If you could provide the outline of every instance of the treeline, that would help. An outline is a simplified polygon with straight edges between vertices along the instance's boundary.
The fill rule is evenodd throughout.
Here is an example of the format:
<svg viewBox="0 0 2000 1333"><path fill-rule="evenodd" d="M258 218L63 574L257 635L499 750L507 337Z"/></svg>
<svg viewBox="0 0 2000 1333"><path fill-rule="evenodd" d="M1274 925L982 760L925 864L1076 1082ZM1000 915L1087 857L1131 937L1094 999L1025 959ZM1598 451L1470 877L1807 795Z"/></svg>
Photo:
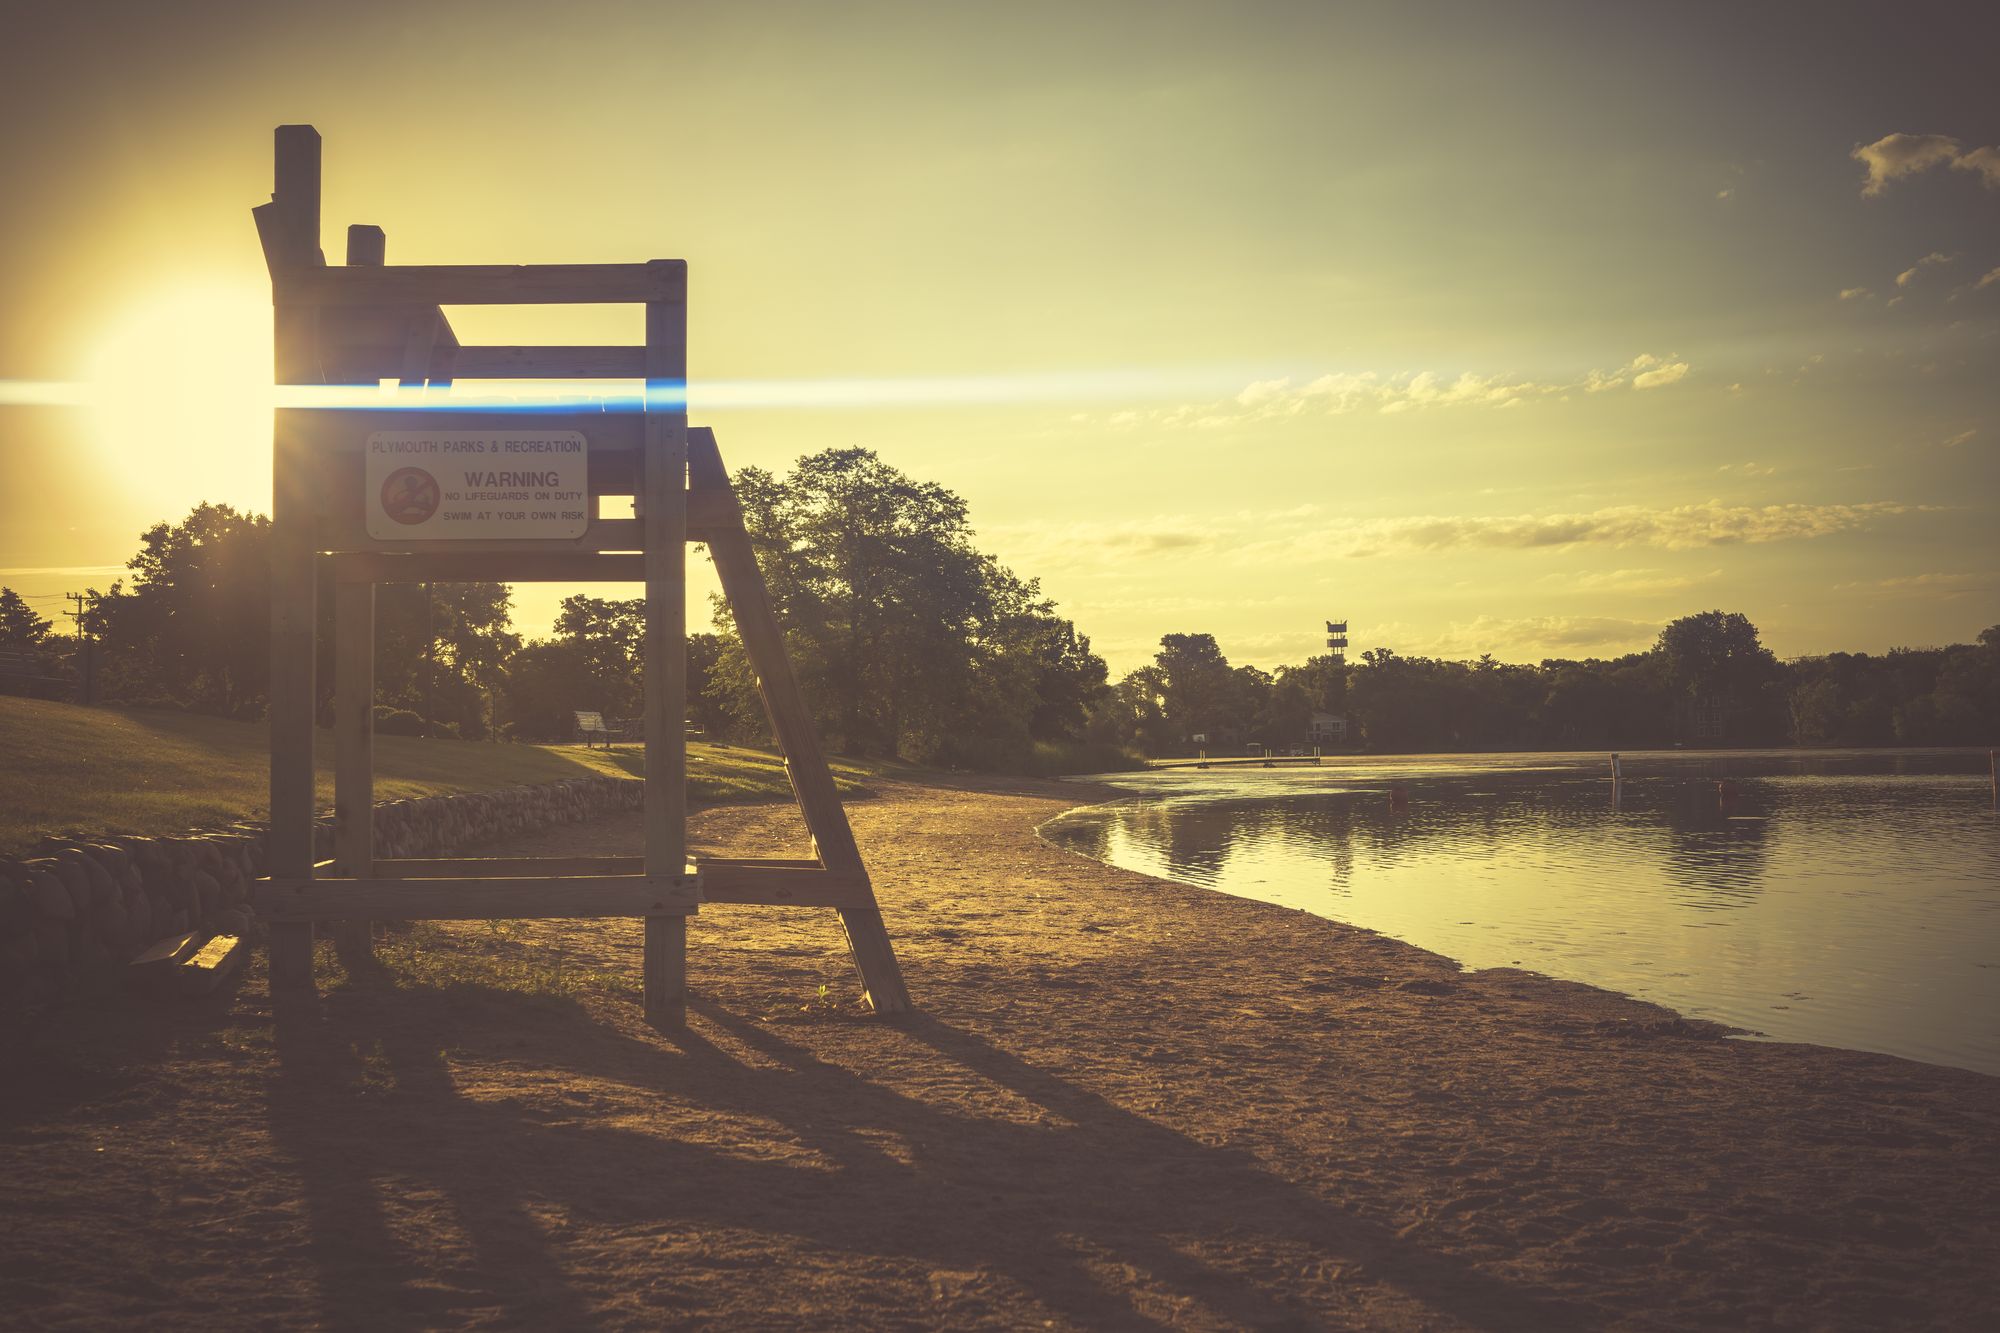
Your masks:
<svg viewBox="0 0 2000 1333"><path fill-rule="evenodd" d="M949 766L1043 772L1113 769L1136 757L1320 745L1385 752L1629 748L1693 745L2000 744L2000 625L1965 646L1777 661L1744 615L1712 611L1671 621L1650 650L1610 659L1547 660L1535 665L1432 659L1375 647L1349 663L1322 656L1272 671L1229 663L1212 634L1167 634L1152 663L1108 684L1105 663L1038 587L977 549L964 500L942 487L908 477L863 448L804 457L788 476L748 467L735 478L746 522L807 701L830 749ZM269 520L204 503L179 522L146 530L125 578L89 598L87 651L9 590L0 589L0 689L59 694L88 677L98 700L260 718L269 688ZM378 586L375 714L379 730L467 738L571 739L577 709L634 719L641 711L641 601L570 596L547 635L526 642L510 628L509 590L498 582ZM726 607L715 605L712 630L688 636L688 720L715 738L760 742L768 736L755 684ZM331 587L321 591L320 711L332 720Z"/></svg>
<svg viewBox="0 0 2000 1333"><path fill-rule="evenodd" d="M1761 643L1757 628L1741 614L1710 611L1674 620L1648 651L1609 659L1549 659L1534 665L1411 657L1378 647L1345 664L1324 656L1272 672L1229 664L1210 634L1168 634L1152 664L1124 676L1091 718L1090 736L1155 756L1235 749L1304 747L1314 714L1344 720L1348 746L1381 753L1480 750L1638 749L1679 745L1958 745L2000 743L2000 625L1984 630L1974 644L1934 649L1896 649L1880 656L1841 653L1780 663Z"/></svg>
<svg viewBox="0 0 2000 1333"><path fill-rule="evenodd" d="M949 766L1045 771L1112 766L1126 761L1116 751L1086 752L1087 712L1106 695L1106 665L1039 589L975 547L964 500L942 487L910 478L861 448L803 458L788 477L750 467L735 482L802 689L830 748ZM549 635L526 642L509 628L509 589L495 582L377 587L376 718L380 730L467 738L570 739L577 709L630 719L641 713L641 600L568 597ZM177 524L158 524L143 534L128 577L91 596L89 670L97 699L247 718L263 715L269 686L270 524L266 517L203 503ZM756 688L726 607L715 606L713 631L689 635L688 719L714 737L755 741L769 737ZM24 601L0 594L0 643L57 645ZM331 586L321 588L319 685L322 720L332 716ZM81 645L62 640L70 669L81 666Z"/></svg>
<svg viewBox="0 0 2000 1333"><path fill-rule="evenodd" d="M140 707L171 708L248 720L263 717L268 697L270 644L270 522L262 515L241 513L226 505L201 504L177 524L158 523L140 536L140 549L127 564L131 576L87 595L82 639L36 635L36 648L62 650L64 671L95 699ZM481 739L495 733L494 703L521 638L507 628L510 602L503 584L380 585L376 591L376 716L383 731ZM332 588L320 587L319 705L324 720L332 716ZM0 617L12 609L6 593L0 592Z"/></svg>

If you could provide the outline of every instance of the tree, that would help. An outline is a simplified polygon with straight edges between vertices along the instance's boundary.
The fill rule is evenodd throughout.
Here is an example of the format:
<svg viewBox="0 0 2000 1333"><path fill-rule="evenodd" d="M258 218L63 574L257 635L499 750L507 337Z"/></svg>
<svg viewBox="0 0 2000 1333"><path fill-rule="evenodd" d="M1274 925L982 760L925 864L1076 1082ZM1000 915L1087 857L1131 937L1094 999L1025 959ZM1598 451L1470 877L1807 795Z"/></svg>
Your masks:
<svg viewBox="0 0 2000 1333"><path fill-rule="evenodd" d="M1154 659L1162 678L1165 717L1180 734L1178 739L1192 743L1193 736L1218 736L1225 724L1230 685L1230 668L1213 635L1176 633L1164 635Z"/></svg>
<svg viewBox="0 0 2000 1333"><path fill-rule="evenodd" d="M497 583L382 584L376 594L376 697L380 702L416 712L438 729L448 728L468 740L483 737L492 723L492 697L500 685L510 658L521 648L521 637L509 629L511 594L506 585Z"/></svg>
<svg viewBox="0 0 2000 1333"><path fill-rule="evenodd" d="M129 702L157 702L226 716L261 716L266 701L270 650L270 522L263 516L203 502L176 524L158 523L141 535L141 548L128 564L133 577L99 596L93 619L104 654L107 694ZM507 587L498 583L385 584L376 591L376 698L387 705L417 711L456 734L475 738L487 730L491 694L521 639L507 628L510 602ZM332 584L323 575L319 592L318 700L323 722L332 700Z"/></svg>
<svg viewBox="0 0 2000 1333"><path fill-rule="evenodd" d="M1774 655L1761 644L1756 628L1744 615L1713 610L1673 620L1663 629L1654 648L1663 661L1667 684L1690 705L1707 704L1721 715L1721 730L1716 740L1772 739L1783 727L1784 702L1781 692L1774 689L1782 675Z"/></svg>
<svg viewBox="0 0 2000 1333"><path fill-rule="evenodd" d="M995 766L1017 761L1036 740L1078 734L1105 679L1103 664L1031 580L1022 580L974 547L965 502L941 486L910 478L865 449L833 449L801 459L788 478L747 467L733 481L804 695L832 748L868 753L895 753L926 761ZM716 605L717 646L707 670L706 696L732 727L752 734L763 727L753 680L726 608Z"/></svg>
<svg viewBox="0 0 2000 1333"><path fill-rule="evenodd" d="M1757 629L1742 613L1726 613L1716 610L1678 618L1663 628L1655 646L1663 660L1669 685L1689 695L1717 692L1747 693L1760 687L1775 675L1776 658L1761 644Z"/></svg>
<svg viewBox="0 0 2000 1333"><path fill-rule="evenodd" d="M51 627L51 622L38 615L16 591L8 587L0 587L0 643L17 648L31 648L41 645Z"/></svg>
<svg viewBox="0 0 2000 1333"><path fill-rule="evenodd" d="M687 717L708 735L721 736L730 729L730 715L711 692L711 682L716 675L724 650L723 636L712 633L692 632L687 635Z"/></svg>
<svg viewBox="0 0 2000 1333"><path fill-rule="evenodd" d="M554 741L571 739L574 734L574 711L579 710L607 711L601 683L583 646L571 640L541 640L530 642L512 656L498 691L496 715L509 734L520 739Z"/></svg>
<svg viewBox="0 0 2000 1333"><path fill-rule="evenodd" d="M1311 656L1299 666L1280 666L1276 673L1278 680L1294 682L1302 689L1312 710L1342 716L1347 710L1347 684L1349 667L1345 661L1330 654Z"/></svg>
<svg viewBox="0 0 2000 1333"><path fill-rule="evenodd" d="M230 506L202 503L178 524L157 523L142 535L140 551L127 563L133 575L129 588L122 581L98 598L95 622L106 656L105 679L119 698L162 698L196 710L247 717L261 712L268 684L270 583L269 520L260 515L239 513Z"/></svg>

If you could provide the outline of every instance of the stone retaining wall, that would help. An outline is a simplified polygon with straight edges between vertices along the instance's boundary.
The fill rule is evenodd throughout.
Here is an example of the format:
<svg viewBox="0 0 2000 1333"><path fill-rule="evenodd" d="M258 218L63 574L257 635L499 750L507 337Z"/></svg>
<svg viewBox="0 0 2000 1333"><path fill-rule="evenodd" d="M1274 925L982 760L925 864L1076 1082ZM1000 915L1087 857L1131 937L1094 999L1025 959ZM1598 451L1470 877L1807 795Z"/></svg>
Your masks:
<svg viewBox="0 0 2000 1333"><path fill-rule="evenodd" d="M163 936L195 929L241 933L248 927L251 882L266 871L266 828L258 823L168 837L46 837L32 853L15 859L0 858L0 1010L58 1001L79 988L109 981L132 958ZM488 792L382 802L373 809L376 856L385 858L452 854L525 832L640 807L641 781L602 775ZM333 822L329 815L317 821L316 860L332 856Z"/></svg>

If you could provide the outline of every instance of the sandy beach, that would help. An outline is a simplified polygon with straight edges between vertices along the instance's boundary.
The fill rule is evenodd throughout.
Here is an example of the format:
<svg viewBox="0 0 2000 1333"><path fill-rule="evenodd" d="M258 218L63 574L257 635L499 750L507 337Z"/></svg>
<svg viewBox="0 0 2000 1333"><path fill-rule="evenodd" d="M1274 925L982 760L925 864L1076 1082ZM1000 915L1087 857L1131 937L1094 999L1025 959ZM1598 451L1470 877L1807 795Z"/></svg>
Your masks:
<svg viewBox="0 0 2000 1333"><path fill-rule="evenodd" d="M891 1023L863 1014L833 913L711 907L690 927L691 1028L667 1038L640 1022L636 922L438 927L431 974L388 973L331 984L313 1012L275 1024L260 958L240 984L209 999L89 1004L55 1015L9 1063L0 1110L0 1322L12 1327L662 1327L1451 1328L1986 1327L2000 1295L2000 1079L1829 1048L1738 1041L1649 1005L1516 971L1462 972L1446 959L1311 915L1144 878L1067 854L1037 839L1035 825L1105 791L1075 784L969 780L949 785L887 785L849 807L921 1014ZM691 824L698 849L782 856L807 850L796 813L781 804L710 808ZM637 851L638 818L621 816L482 851L515 854ZM562 973L549 994L476 981L493 959Z"/></svg>

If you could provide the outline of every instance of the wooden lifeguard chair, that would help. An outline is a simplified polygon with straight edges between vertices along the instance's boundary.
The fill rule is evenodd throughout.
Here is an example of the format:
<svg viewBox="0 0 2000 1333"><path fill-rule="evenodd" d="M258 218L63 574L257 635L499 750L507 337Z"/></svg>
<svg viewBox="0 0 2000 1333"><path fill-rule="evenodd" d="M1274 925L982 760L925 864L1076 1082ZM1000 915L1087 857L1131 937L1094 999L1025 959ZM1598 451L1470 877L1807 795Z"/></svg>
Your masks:
<svg viewBox="0 0 2000 1333"><path fill-rule="evenodd" d="M906 1011L910 1001L872 887L790 664L713 432L686 424L686 262L520 266L386 266L382 230L350 226L346 266L327 266L319 247L321 138L310 125L278 127L273 199L253 210L273 284L276 381L282 386L448 386L456 379L628 378L646 383L638 405L489 411L311 401L277 409L274 437L270 871L254 898L268 929L273 993L310 991L314 923L331 922L343 953L366 952L373 920L636 917L644 920L644 1015L658 1027L684 1023L686 919L706 902L837 909L869 1004L878 1014ZM372 723L375 584L456 581L644 582L644 856L559 858L376 858L372 844ZM815 849L812 859L692 859L686 854L685 551L688 541L709 546ZM459 346L441 305L643 303L644 346ZM335 834L332 861L316 862L313 842L317 590L325 577L334 592ZM603 518L602 499L630 496L635 518Z"/></svg>

